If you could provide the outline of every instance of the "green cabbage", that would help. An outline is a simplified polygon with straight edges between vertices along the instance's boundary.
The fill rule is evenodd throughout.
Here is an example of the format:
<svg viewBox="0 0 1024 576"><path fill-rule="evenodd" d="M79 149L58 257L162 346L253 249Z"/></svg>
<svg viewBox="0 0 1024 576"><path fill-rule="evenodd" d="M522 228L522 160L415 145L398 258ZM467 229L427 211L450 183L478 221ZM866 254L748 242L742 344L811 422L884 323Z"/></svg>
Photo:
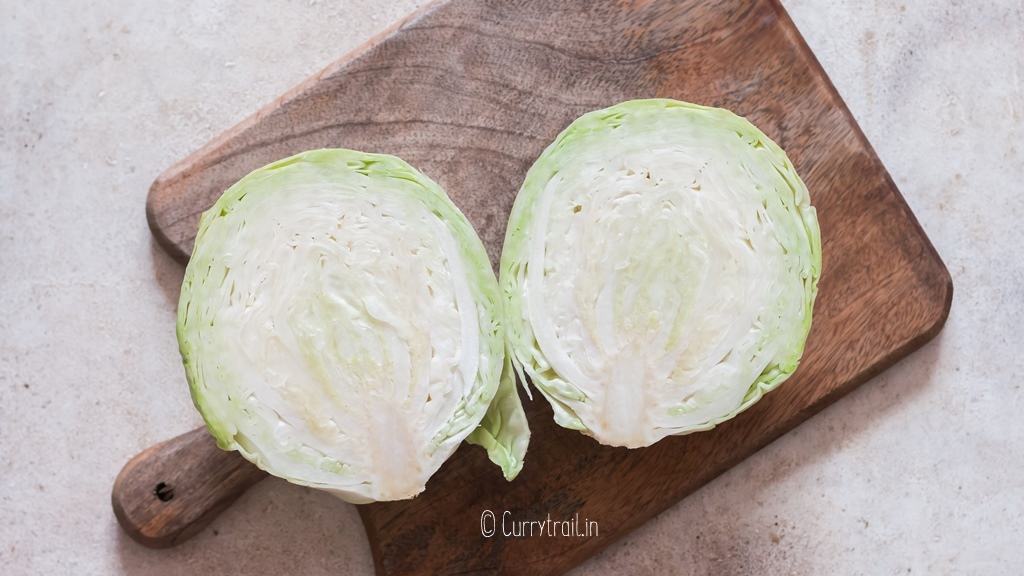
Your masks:
<svg viewBox="0 0 1024 576"><path fill-rule="evenodd" d="M509 480L520 471L530 433L505 359L501 306L497 282L483 246L469 222L438 185L396 157L337 149L309 151L260 168L233 185L201 218L194 251L186 271L179 304L177 334L194 402L221 448L237 451L264 470L290 481L326 490L354 503L413 498L465 438L484 447Z"/></svg>
<svg viewBox="0 0 1024 576"><path fill-rule="evenodd" d="M516 371L527 376L552 405L557 424L589 435L605 445L646 447L665 437L708 429L738 414L789 377L797 367L809 330L821 263L820 232L807 190L783 151L751 123L725 110L659 99L631 101L583 115L562 132L529 169L510 216L500 267L500 285L506 302L508 343Z"/></svg>

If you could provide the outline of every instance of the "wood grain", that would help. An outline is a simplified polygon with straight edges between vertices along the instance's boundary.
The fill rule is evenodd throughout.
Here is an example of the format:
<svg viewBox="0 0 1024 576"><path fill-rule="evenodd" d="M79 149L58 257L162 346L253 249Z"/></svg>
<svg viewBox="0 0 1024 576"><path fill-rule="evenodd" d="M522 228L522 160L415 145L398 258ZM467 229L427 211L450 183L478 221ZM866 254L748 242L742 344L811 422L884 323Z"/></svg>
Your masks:
<svg viewBox="0 0 1024 576"><path fill-rule="evenodd" d="M170 547L187 539L199 531L250 487L264 477L265 473L252 465L235 452L226 452L219 449L204 427L149 448L128 462L116 479L112 491L112 505L118 522L133 539L147 546L157 548Z"/></svg>
<svg viewBox="0 0 1024 576"><path fill-rule="evenodd" d="M360 506L379 574L555 574L564 572L663 510L932 338L945 322L953 289L946 269L832 85L781 7L772 0L668 1L517 0L453 1L428 6L385 36L322 72L161 175L152 187L146 213L161 245L183 262L190 252L199 214L232 182L256 167L306 149L338 146L399 155L439 182L479 230L494 263L498 258L510 207L527 168L552 138L580 113L631 98L659 96L727 107L750 119L785 148L808 186L821 223L824 263L815 317L803 364L794 377L747 412L711 432L667 439L648 449L630 451L600 446L576 433L556 427L546 401L526 402L534 434L524 471L518 480L507 484L478 448L463 446L415 500ZM483 510L509 511L518 519L587 517L600 523L597 538L483 538L478 524Z"/></svg>

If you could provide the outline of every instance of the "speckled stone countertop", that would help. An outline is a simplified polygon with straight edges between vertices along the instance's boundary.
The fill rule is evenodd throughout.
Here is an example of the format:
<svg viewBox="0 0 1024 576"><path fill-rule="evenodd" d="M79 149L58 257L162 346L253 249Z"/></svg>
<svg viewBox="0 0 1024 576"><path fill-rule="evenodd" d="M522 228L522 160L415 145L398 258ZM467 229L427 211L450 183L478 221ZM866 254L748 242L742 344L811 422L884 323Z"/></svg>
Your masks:
<svg viewBox="0 0 1024 576"><path fill-rule="evenodd" d="M182 269L155 247L144 219L147 187L163 169L414 8L416 1L142 2L115 0L92 5L46 0L5 3L0 13L0 571L4 574L372 574L371 555L355 508L332 497L274 479L262 482L196 538L173 550L145 550L122 535L109 508L110 484L124 462L141 449L200 424L184 385L172 325ZM944 2L925 0L790 0L783 2L859 122L953 274L956 294L947 326L936 340L581 566L579 574L1019 574L1024 572L1024 345L1024 254L1020 231L1024 214L1024 1Z"/></svg>

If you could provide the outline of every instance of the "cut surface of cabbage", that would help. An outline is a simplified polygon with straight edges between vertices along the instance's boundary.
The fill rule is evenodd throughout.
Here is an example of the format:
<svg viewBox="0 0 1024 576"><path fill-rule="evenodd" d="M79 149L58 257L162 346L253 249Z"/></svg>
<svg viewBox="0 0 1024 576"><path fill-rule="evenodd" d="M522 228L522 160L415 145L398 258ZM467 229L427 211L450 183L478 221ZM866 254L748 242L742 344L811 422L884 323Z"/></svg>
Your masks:
<svg viewBox="0 0 1024 576"><path fill-rule="evenodd" d="M202 216L193 254L187 268L179 304L178 339L194 401L222 449L235 449L264 470L293 482L323 489L355 503L412 498L466 437L484 446L510 479L520 470L529 433L509 370L501 381L505 359L497 283L484 248L473 228L438 185L396 157L334 149L305 152L256 170L235 184ZM492 403L496 406L482 429L477 429Z"/></svg>
<svg viewBox="0 0 1024 576"><path fill-rule="evenodd" d="M809 330L821 263L820 233L807 190L782 150L748 121L727 111L664 99L631 101L583 115L562 132L532 166L517 197L509 222L500 267L500 283L507 307L509 347L513 363L552 404L557 424L589 434L604 445L646 447L666 436L706 430L742 411L794 373Z"/></svg>

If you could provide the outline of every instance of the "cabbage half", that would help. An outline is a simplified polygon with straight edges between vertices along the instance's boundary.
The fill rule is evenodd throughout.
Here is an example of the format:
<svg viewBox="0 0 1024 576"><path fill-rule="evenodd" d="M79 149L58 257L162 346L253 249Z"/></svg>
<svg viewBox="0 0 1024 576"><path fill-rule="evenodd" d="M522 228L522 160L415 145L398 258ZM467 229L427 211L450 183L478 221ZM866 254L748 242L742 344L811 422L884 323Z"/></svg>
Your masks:
<svg viewBox="0 0 1024 576"><path fill-rule="evenodd" d="M505 357L499 291L485 249L468 221L438 185L396 157L336 149L305 152L256 170L231 187L201 219L193 254L186 271L179 304L177 334L193 399L221 448L237 451L264 470L295 483L330 491L355 503L409 498L422 491L428 479L466 438L485 447L510 480L520 471L530 432Z"/></svg>
<svg viewBox="0 0 1024 576"><path fill-rule="evenodd" d="M500 283L507 308L508 343L516 371L525 373L552 405L556 422L612 446L643 447L669 436L709 429L747 408L794 373L805 346L821 265L820 232L808 192L783 151L751 123L725 110L662 99L631 101L583 115L562 132L530 168L510 216L500 267Z"/></svg>

